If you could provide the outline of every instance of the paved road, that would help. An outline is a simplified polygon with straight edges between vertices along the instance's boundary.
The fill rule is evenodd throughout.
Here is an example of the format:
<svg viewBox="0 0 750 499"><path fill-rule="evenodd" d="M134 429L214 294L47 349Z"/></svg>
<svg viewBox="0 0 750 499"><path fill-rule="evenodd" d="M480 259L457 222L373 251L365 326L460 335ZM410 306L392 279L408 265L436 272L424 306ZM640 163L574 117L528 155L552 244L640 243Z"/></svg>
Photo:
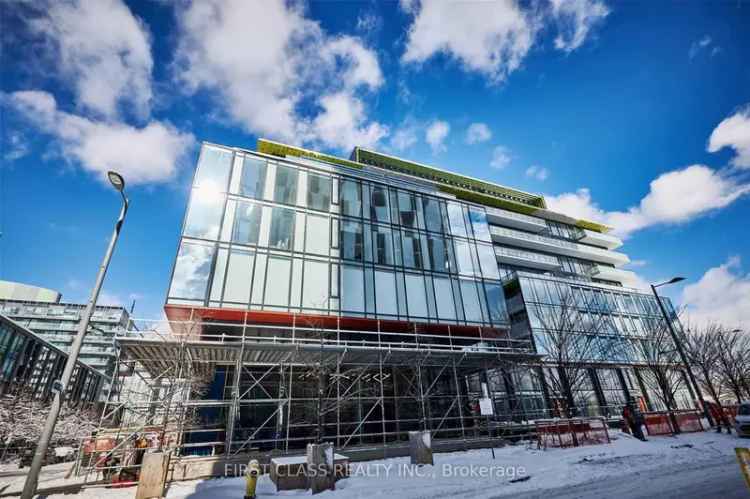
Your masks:
<svg viewBox="0 0 750 499"><path fill-rule="evenodd" d="M735 458L722 457L714 461L684 466L671 466L659 468L658 472L637 473L628 475L614 475L606 481L601 480L552 489L513 494L513 499L599 499L603 498L648 499L654 498L663 499L677 498L682 499L746 499L750 498L750 491L743 478L738 464Z"/></svg>

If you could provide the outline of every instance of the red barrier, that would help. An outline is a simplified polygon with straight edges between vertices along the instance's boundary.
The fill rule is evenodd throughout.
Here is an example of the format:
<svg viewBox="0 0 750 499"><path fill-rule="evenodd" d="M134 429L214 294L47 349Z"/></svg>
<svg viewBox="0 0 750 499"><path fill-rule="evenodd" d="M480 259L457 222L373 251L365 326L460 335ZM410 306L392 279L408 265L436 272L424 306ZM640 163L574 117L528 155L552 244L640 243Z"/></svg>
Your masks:
<svg viewBox="0 0 750 499"><path fill-rule="evenodd" d="M736 416L740 405L724 405L723 408L724 413L727 418L732 426L735 422Z"/></svg>
<svg viewBox="0 0 750 499"><path fill-rule="evenodd" d="M647 413L643 413L645 425L649 436L660 435L670 435L674 434L668 412L649 412Z"/></svg>
<svg viewBox="0 0 750 499"><path fill-rule="evenodd" d="M585 445L596 445L610 442L606 423L603 418L574 418L570 419L536 420L536 427L538 448L557 447L561 448Z"/></svg>
<svg viewBox="0 0 750 499"><path fill-rule="evenodd" d="M687 433L704 431L701 419L701 413L697 411L675 411L675 417L677 421L677 424L681 432Z"/></svg>

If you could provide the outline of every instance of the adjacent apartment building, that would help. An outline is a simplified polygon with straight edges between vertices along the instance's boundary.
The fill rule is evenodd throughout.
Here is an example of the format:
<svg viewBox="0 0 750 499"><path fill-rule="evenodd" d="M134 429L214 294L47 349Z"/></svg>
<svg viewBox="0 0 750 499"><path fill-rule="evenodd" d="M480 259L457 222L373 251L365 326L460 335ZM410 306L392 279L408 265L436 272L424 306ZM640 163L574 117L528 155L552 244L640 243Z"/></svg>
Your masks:
<svg viewBox="0 0 750 499"><path fill-rule="evenodd" d="M345 159L262 139L254 150L203 143L173 269L165 310L175 329L195 345L190 355L212 387L201 392L201 418L221 428L210 438L223 444L226 452L252 447L298 447L315 438L329 439L341 447L403 440L410 429L430 429L437 438L478 435L487 430L476 401L491 399L495 420L521 421L557 415L565 397L554 389L555 366L550 363L544 320L564 307L573 308L580 321L607 325L580 332L596 338L586 360L586 380L576 385L575 402L579 414L616 416L630 396L647 408L659 409L659 402L643 381L633 344L663 319L653 295L628 287L635 276L623 268L630 259L617 250L623 243L604 225L551 211L541 196L358 147ZM693 405L687 384L678 396L680 405Z"/></svg>

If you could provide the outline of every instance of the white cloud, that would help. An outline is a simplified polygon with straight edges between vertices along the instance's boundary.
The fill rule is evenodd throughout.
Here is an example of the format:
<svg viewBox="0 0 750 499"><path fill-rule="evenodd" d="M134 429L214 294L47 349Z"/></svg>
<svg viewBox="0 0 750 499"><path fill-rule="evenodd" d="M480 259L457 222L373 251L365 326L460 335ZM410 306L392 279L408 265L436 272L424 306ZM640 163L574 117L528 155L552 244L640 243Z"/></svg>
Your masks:
<svg viewBox="0 0 750 499"><path fill-rule="evenodd" d="M533 178L540 181L545 181L549 177L549 173L548 169L537 165L533 165L526 169L525 173L527 177Z"/></svg>
<svg viewBox="0 0 750 499"><path fill-rule="evenodd" d="M51 94L41 91L18 91L7 96L10 105L43 131L52 135L58 140L64 157L68 160L77 162L86 170L104 180L106 172L111 169L120 172L130 185L170 180L176 171L178 162L192 147L194 139L191 134L181 132L167 122L151 121L141 129L124 124L95 121L59 110L55 99Z"/></svg>
<svg viewBox="0 0 750 499"><path fill-rule="evenodd" d="M551 0L552 16L558 28L558 34L554 40L555 48L569 53L577 49L583 44L590 32L597 24L601 23L610 12L606 5L602 2L594 0Z"/></svg>
<svg viewBox="0 0 750 499"><path fill-rule="evenodd" d="M727 327L747 327L750 322L750 274L743 274L740 257L733 256L720 266L708 269L697 283L685 286L682 293L682 304L686 306L686 310L690 320L699 323L717 322Z"/></svg>
<svg viewBox="0 0 750 499"><path fill-rule="evenodd" d="M479 122L473 123L468 127L466 134L466 140L465 138L467 144L474 144L484 142L490 140L492 136L492 133L488 126L484 123Z"/></svg>
<svg viewBox="0 0 750 499"><path fill-rule="evenodd" d="M723 120L713 131L709 139L707 150L710 152L716 152L725 147L729 147L735 150L736 155L731 161L734 166L741 168L750 168L750 104L748 104L729 117Z"/></svg>
<svg viewBox="0 0 750 499"><path fill-rule="evenodd" d="M690 60L694 59L698 54L700 52L708 47L712 44L712 40L710 36L706 35L699 40L692 43L688 53ZM721 49L715 45L711 51L712 56Z"/></svg>
<svg viewBox="0 0 750 499"><path fill-rule="evenodd" d="M226 116L250 133L265 135L282 140L301 142L344 150L359 145L371 146L387 134L387 127L369 120L360 93L378 89L383 84L383 76L375 53L363 45L359 38L349 36L331 37L322 30L318 23L306 18L300 4L280 0L264 2L206 0L192 2L176 10L179 28L177 55L177 75L189 94L202 89L212 91Z"/></svg>
<svg viewBox="0 0 750 499"><path fill-rule="evenodd" d="M399 127L395 129L389 141L390 147L398 151L403 151L410 148L417 143L418 139L419 125L412 119L406 119Z"/></svg>
<svg viewBox="0 0 750 499"><path fill-rule="evenodd" d="M509 165L511 161L511 156L510 151L507 147L503 146L496 146L493 151L492 158L490 162L490 166L497 169L502 169Z"/></svg>
<svg viewBox="0 0 750 499"><path fill-rule="evenodd" d="M585 187L573 193L566 193L556 196L545 196L550 209L575 217L598 221L614 227L614 232L622 237L626 237L637 231L654 225L683 223L714 210L725 207L750 191L750 184L741 182L715 171L704 165L692 165L680 170L664 173L650 183L650 190L637 206L633 206L624 211L604 211L592 200L590 191Z"/></svg>
<svg viewBox="0 0 750 499"><path fill-rule="evenodd" d="M33 32L44 35L53 51L53 57L65 81L72 81L77 102L80 107L108 118L117 117L119 109L126 106L142 118L148 116L152 97L151 76L153 65L147 28L128 8L121 0L75 0L67 2L41 2L41 16L28 23Z"/></svg>
<svg viewBox="0 0 750 499"><path fill-rule="evenodd" d="M643 259L637 259L635 260L631 260L626 266L630 268L635 268L647 266L649 262L647 260Z"/></svg>
<svg viewBox="0 0 750 499"><path fill-rule="evenodd" d="M500 0L488 2L460 2L436 0L401 1L402 9L414 17L413 21L408 30L406 49L401 60L406 63L422 63L437 54L442 53L459 61L466 70L482 73L494 82L501 82L512 72L518 68L532 46L537 28L530 14L523 11L514 0Z"/></svg>
<svg viewBox="0 0 750 499"><path fill-rule="evenodd" d="M425 139L432 149L433 154L437 154L446 150L445 142L450 130L450 126L447 122L439 120L434 121L426 128Z"/></svg>
<svg viewBox="0 0 750 499"><path fill-rule="evenodd" d="M18 131L10 131L2 137L3 159L8 162L12 162L21 158L27 155L29 151L29 145L24 135Z"/></svg>

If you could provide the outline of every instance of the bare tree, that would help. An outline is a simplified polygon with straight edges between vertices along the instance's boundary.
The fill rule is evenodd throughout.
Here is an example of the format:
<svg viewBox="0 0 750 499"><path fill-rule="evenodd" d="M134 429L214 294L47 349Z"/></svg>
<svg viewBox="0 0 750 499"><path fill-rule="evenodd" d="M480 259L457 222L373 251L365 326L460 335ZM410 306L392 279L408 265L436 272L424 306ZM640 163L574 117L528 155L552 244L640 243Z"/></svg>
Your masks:
<svg viewBox="0 0 750 499"><path fill-rule="evenodd" d="M553 390L563 398L565 417L575 417L579 412L574 395L585 387L589 380L588 370L592 364L616 356L621 343L612 323L609 315L602 314L580 309L571 292L560 295L558 304L552 305L537 304L530 307L530 311L534 316L532 324L537 351L545 356L544 360L551 368L547 381Z"/></svg>
<svg viewBox="0 0 750 499"><path fill-rule="evenodd" d="M729 429L731 426L724 413L720 398L722 381L718 373L717 366L720 353L720 336L722 332L722 327L716 323L709 323L705 325L687 326L686 330L684 345L690 364L696 368L698 381L701 389L708 392L718 407L720 421L715 421L719 429L722 424Z"/></svg>
<svg viewBox="0 0 750 499"><path fill-rule="evenodd" d="M675 432L679 433L679 428L674 411L678 409L676 398L678 392L686 386L679 354L669 331L667 324L664 320L654 320L648 324L645 336L632 342L636 361L644 365L640 370L641 378L649 392L655 394L659 402L668 412Z"/></svg>
<svg viewBox="0 0 750 499"><path fill-rule="evenodd" d="M739 330L722 330L717 338L717 348L716 369L724 388L730 391L738 403L742 402L743 394L750 395L747 391L747 373L750 368L750 336Z"/></svg>

